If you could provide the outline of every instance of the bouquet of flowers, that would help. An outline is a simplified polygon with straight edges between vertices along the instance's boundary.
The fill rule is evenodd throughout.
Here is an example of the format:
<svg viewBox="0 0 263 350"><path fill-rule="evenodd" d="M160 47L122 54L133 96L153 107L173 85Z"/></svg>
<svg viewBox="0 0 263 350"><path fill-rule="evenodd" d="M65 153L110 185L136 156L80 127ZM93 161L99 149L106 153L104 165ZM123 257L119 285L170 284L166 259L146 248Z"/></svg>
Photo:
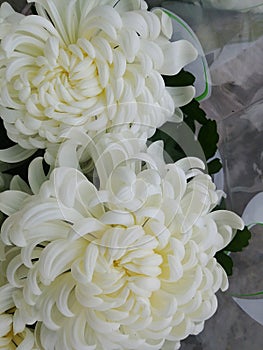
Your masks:
<svg viewBox="0 0 263 350"><path fill-rule="evenodd" d="M217 307L216 291L227 289L230 258L226 252L236 250L235 239L245 233L243 220L233 212L218 208L225 193L217 189L210 174L220 169L219 159L207 161L215 154L217 140L216 123L206 118L194 98L193 77L182 69L197 57L197 51L191 43L185 40L170 41L173 30L170 16L159 8L149 11L144 0L37 0L32 14L27 16L17 13L5 2L0 9L0 113L3 121L2 134L0 193L1 226L0 247L0 349L78 350L153 349L179 348L182 339L202 331L205 321L213 315ZM188 147L192 141L193 148L203 149L203 159L190 155ZM195 133L197 121L201 126L198 138ZM191 135L185 139L176 138L175 127L180 136Z"/></svg>

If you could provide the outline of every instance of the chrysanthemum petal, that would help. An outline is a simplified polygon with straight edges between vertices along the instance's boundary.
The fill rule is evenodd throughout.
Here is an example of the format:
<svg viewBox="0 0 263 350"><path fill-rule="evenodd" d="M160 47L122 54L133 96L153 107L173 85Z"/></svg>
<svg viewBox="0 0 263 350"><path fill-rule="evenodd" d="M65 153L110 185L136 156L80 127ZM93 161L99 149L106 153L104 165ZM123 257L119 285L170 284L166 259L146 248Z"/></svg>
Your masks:
<svg viewBox="0 0 263 350"><path fill-rule="evenodd" d="M10 215L16 212L22 207L24 202L29 196L28 194L24 193L25 192L10 190L12 191L7 191L0 193L0 210L7 215Z"/></svg>
<svg viewBox="0 0 263 350"><path fill-rule="evenodd" d="M169 75L174 75L178 73L183 67L191 62L197 58L197 52L195 48L189 42L184 40L174 42L165 44L163 46L164 62L162 66L159 70L162 74Z"/></svg>
<svg viewBox="0 0 263 350"><path fill-rule="evenodd" d="M29 150L21 148L18 144L7 149L1 150L0 151L0 160L4 162L11 163L16 163L26 159L35 153L37 151L34 149L29 149Z"/></svg>

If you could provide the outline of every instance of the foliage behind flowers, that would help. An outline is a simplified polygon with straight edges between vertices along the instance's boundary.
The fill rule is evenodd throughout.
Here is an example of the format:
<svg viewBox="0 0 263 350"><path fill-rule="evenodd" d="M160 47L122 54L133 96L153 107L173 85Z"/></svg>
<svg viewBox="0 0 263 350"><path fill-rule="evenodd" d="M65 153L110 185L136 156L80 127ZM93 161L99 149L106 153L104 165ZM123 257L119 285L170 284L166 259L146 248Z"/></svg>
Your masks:
<svg viewBox="0 0 263 350"><path fill-rule="evenodd" d="M165 349L172 341L174 348L179 348L182 339L202 331L205 322L217 309L216 291L228 289L228 280L224 269L225 247L236 251L243 223L235 213L217 208L224 194L216 188L210 176L205 173L206 164L198 158L189 156L188 149L164 137L160 129L166 121L183 121L192 138L185 141L202 150L204 162L214 155L218 138L215 122L208 120L194 100L193 78L180 70L196 57L196 50L186 41L170 42L172 28L170 18L159 9L149 12L143 0L116 1L98 0L37 0L36 5L37 15L25 16L15 13L7 3L0 7L0 78L1 84L0 109L7 135L16 144L8 149L0 151L0 159L10 164L0 162L0 209L3 213L0 246L0 349L40 350L121 349ZM208 170L212 173L220 169L220 163L208 163ZM196 120L202 125L198 137L194 136ZM35 158L19 163L35 152ZM2 138L3 148L10 143Z"/></svg>

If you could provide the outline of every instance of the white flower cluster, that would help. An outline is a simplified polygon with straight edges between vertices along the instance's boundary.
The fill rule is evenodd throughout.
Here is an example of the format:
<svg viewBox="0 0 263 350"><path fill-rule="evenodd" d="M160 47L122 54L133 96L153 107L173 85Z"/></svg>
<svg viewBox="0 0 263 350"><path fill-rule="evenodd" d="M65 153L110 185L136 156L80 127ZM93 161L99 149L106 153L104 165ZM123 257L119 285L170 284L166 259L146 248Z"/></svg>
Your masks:
<svg viewBox="0 0 263 350"><path fill-rule="evenodd" d="M165 86L162 75L174 75L196 57L196 50L186 41L171 42L172 26L169 17L159 9L148 11L144 0L36 0L37 15L24 16L16 13L5 2L0 9L0 111L8 136L17 143L9 152L0 151L0 158L14 162L24 159L35 149L46 149L45 159L51 166L48 171L44 171L41 157L33 159L28 168L28 184L17 175L13 177L0 175L0 211L6 216L1 227L0 244L0 349L13 350L130 350L165 349L169 341L176 349L180 347L180 341L191 334L198 334L203 328L205 320L213 315L217 307L216 291L228 288L227 275L215 259L214 255L231 241L237 229L242 229L244 222L235 214L228 211L213 211L222 196L204 170L204 163L197 158L188 157L167 165L163 157L163 144L159 141L147 146L147 140L159 126L169 120L182 120L182 112L177 108L189 102L195 93L192 86L174 88L171 96Z"/></svg>

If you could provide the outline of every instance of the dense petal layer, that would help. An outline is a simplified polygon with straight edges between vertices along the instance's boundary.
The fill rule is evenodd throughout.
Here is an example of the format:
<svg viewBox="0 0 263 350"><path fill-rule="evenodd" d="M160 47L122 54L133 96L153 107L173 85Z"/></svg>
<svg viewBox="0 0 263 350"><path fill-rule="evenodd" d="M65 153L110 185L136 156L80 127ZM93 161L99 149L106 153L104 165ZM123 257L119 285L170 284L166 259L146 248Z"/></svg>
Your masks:
<svg viewBox="0 0 263 350"><path fill-rule="evenodd" d="M57 0L38 0L36 4L39 15L24 16L16 14L6 3L1 6L0 34L2 38L0 46L0 81L2 88L0 96L0 110L9 138L16 142L23 148L28 149L24 153L20 152L21 159L37 148L48 148L47 161L52 162L56 154L57 146L70 138L72 127L91 136L111 131L130 130L137 136L146 131L148 136L152 135L156 129L172 117L176 108L188 102L193 93L193 89L177 89L176 98L172 98L165 86L161 74L176 74L187 64L196 58L196 50L187 41L170 42L171 34L171 21L165 13L158 11L148 12L145 1L99 1L67 0L65 3ZM0 159L13 161L11 150L0 152ZM173 118L174 122L181 119Z"/></svg>
<svg viewBox="0 0 263 350"><path fill-rule="evenodd" d="M243 222L238 216L228 211L211 212L221 198L221 192L217 191L209 176L202 173L203 163L195 158L183 159L176 163L166 165L161 157L161 143L153 144L147 152L135 155L136 146L131 139L121 153L120 144L114 142L108 151L110 158L103 156L107 169L99 190L78 170L67 167L56 168L40 188L32 181L35 193L28 198L28 193L20 208L7 218L2 227L1 238L5 245L5 272L11 287L15 289L13 300L17 310L14 316L14 330L20 333L27 324L37 323L36 339L44 350L115 349L160 349L166 340L172 341L178 346L181 339L201 331L205 320L212 316L217 307L216 292L227 288L227 279L224 271L214 258L215 253L227 245L237 229L243 228ZM39 172L33 165L30 177L34 171ZM6 202L13 199L6 194Z"/></svg>

